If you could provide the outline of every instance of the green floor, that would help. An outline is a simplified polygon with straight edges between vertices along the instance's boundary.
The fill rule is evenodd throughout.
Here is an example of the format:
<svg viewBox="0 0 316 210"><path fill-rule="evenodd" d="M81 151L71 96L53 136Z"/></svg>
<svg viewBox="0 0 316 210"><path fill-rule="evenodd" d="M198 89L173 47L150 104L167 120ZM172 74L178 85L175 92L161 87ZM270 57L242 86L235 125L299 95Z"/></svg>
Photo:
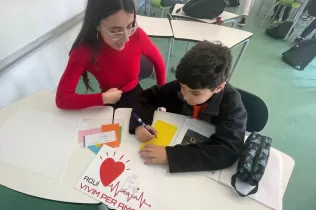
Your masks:
<svg viewBox="0 0 316 210"><path fill-rule="evenodd" d="M316 116L316 60L303 71L299 71L295 70L283 63L280 59L280 54L289 48L293 39L294 35L287 41L278 41L270 39L264 35L264 28L258 28L257 23L264 17L252 14L245 29L254 33L242 60L236 70L231 80L233 85L253 93L264 99L268 106L270 114L268 123L263 133L273 138L273 146L293 157L296 163L292 176L284 197L284 210L316 210L316 183L314 178L316 173L315 165L316 155L315 150L316 146L315 135L314 135ZM35 209L46 210L90 210L99 209L94 205L78 205L54 202L30 197L0 186L0 210L31 210ZM175 53L171 60L171 66L176 64L183 54L186 42L175 42ZM164 40L154 39L154 42L158 45L162 52L165 52L168 43ZM141 83L144 87L148 87L156 82L152 79L147 79ZM174 80L174 74L168 73L168 81ZM240 49L239 47L233 50L235 56ZM78 88L82 90L82 85Z"/></svg>

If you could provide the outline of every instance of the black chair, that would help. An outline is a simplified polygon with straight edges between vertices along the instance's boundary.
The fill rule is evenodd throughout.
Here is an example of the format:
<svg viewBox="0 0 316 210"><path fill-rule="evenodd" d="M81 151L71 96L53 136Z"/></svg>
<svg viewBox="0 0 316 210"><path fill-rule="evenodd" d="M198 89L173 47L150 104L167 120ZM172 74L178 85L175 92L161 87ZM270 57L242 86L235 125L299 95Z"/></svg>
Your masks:
<svg viewBox="0 0 316 210"><path fill-rule="evenodd" d="M141 56L140 63L140 67L139 80L143 80L143 79L151 77L153 74L153 64L147 57L143 56Z"/></svg>
<svg viewBox="0 0 316 210"><path fill-rule="evenodd" d="M249 132L257 131L258 132L262 130L265 126L267 124L268 118L268 109L264 101L260 98L248 92L238 89L239 92L241 96L241 98L247 112L248 119L247 122L247 129L245 129Z"/></svg>

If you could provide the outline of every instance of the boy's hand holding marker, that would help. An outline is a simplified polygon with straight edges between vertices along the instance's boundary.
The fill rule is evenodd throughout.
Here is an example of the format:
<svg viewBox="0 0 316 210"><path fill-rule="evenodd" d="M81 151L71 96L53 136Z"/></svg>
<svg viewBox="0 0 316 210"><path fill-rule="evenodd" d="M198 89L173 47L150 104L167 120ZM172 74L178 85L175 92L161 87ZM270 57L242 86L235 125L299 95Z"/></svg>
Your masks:
<svg viewBox="0 0 316 210"><path fill-rule="evenodd" d="M166 164L168 163L167 158L165 147L149 144L145 145L143 149L139 152L141 157L144 159L144 163L147 164ZM143 142L146 142L154 138L157 138L157 133L156 129L148 125L145 125L141 119L134 113L133 112L133 116L141 125L135 129L135 134L137 138L137 139Z"/></svg>
<svg viewBox="0 0 316 210"><path fill-rule="evenodd" d="M136 128L135 133L136 136L138 140L140 140L142 142L146 142L156 137L157 133L156 129L148 125L147 125L149 129L153 132L153 134L148 131L144 126L140 126Z"/></svg>

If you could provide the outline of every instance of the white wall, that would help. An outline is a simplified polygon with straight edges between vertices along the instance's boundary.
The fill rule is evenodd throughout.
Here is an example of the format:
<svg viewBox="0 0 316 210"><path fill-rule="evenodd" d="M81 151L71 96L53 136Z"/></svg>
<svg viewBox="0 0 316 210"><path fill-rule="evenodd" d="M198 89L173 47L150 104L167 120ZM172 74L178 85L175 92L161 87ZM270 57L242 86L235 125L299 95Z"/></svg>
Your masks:
<svg viewBox="0 0 316 210"><path fill-rule="evenodd" d="M46 33L84 10L86 2L86 0L0 0L0 61L5 57L15 52ZM0 75L0 109L43 88L48 88L54 91L64 70L68 60L68 54L72 44L80 29L81 23L59 37L45 45L23 60L1 74ZM135 0L137 4L143 0Z"/></svg>
<svg viewBox="0 0 316 210"><path fill-rule="evenodd" d="M86 4L86 0L0 0L0 60L10 55L23 47L46 33L84 10Z"/></svg>
<svg viewBox="0 0 316 210"><path fill-rule="evenodd" d="M55 89L68 61L68 54L72 44L80 29L81 25L80 23L66 33L44 46L28 57L24 60L3 73L0 77L0 108L9 105L9 104L35 92L43 88L47 88L53 90Z"/></svg>

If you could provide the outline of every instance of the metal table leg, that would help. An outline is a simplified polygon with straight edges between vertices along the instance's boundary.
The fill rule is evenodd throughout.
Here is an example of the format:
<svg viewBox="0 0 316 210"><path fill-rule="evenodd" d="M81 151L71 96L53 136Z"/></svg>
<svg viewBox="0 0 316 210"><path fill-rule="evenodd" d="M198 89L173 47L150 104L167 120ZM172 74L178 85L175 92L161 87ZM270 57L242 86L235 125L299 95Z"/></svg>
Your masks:
<svg viewBox="0 0 316 210"><path fill-rule="evenodd" d="M236 27L237 21L235 20L232 21L232 26L230 27L235 28Z"/></svg>
<svg viewBox="0 0 316 210"><path fill-rule="evenodd" d="M174 38L169 38L168 41L167 55L166 62L166 71L168 71L169 65L170 56L172 48L172 43L174 42L173 39Z"/></svg>
<svg viewBox="0 0 316 210"><path fill-rule="evenodd" d="M145 0L144 7L144 13L147 17L148 16L150 11L149 10L149 2L150 4L149 0Z"/></svg>
<svg viewBox="0 0 316 210"><path fill-rule="evenodd" d="M189 42L188 40L187 45L185 52L189 52L188 51L190 47L190 40Z"/></svg>
<svg viewBox="0 0 316 210"><path fill-rule="evenodd" d="M236 47L242 44L242 47L238 56L235 62L236 63L234 63L229 76L228 78L228 82L231 78L231 77L235 70L238 64L244 53L249 42L249 39L246 40L238 45L236 46L234 47Z"/></svg>
<svg viewBox="0 0 316 210"><path fill-rule="evenodd" d="M237 21L237 19L240 17L232 19L231 19L224 21L223 20L223 24L232 23L231 27L234 28L236 27Z"/></svg>
<svg viewBox="0 0 316 210"><path fill-rule="evenodd" d="M173 38L171 42L173 43L171 43L171 47L170 56L172 56L173 55L174 47L175 40Z"/></svg>

